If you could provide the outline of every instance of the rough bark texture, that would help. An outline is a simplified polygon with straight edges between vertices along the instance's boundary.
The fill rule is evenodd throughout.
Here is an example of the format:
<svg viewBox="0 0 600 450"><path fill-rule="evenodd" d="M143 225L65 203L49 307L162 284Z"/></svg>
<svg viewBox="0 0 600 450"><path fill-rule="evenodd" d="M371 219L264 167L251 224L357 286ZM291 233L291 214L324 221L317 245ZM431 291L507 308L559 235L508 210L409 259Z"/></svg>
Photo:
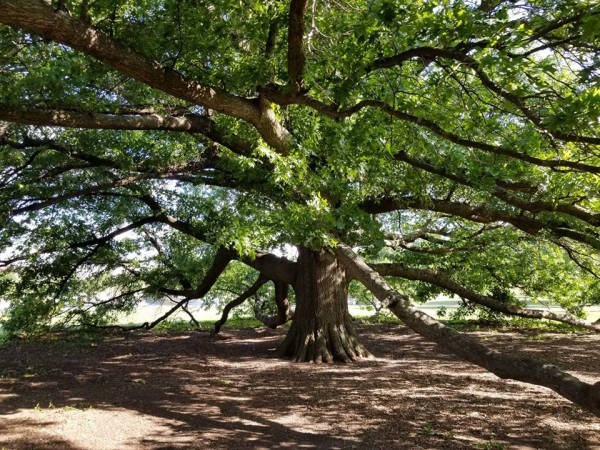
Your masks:
<svg viewBox="0 0 600 450"><path fill-rule="evenodd" d="M464 359L488 370L501 378L515 380L547 387L580 406L600 417L600 381L592 385L573 376L550 364L545 364L524 356L500 353L485 346L475 339L466 336L446 326L414 307L408 298L394 290L349 247L342 244L335 249L335 254L345 265L350 275L367 287L381 302L414 331L438 344Z"/></svg>
<svg viewBox="0 0 600 450"><path fill-rule="evenodd" d="M254 147L231 136L231 133L221 131L213 120L208 117L187 113L178 115L164 116L152 112L146 113L101 113L83 110L70 110L31 108L20 109L13 106L0 104L0 120L16 123L44 126L57 126L71 128L124 130L154 130L189 133L199 133L241 155L250 155Z"/></svg>
<svg viewBox="0 0 600 450"><path fill-rule="evenodd" d="M303 82L302 78L306 61L306 57L303 50L304 26L304 21L307 4L307 0L291 0L290 7L288 31L288 73L290 80L292 93L296 94L302 86Z"/></svg>
<svg viewBox="0 0 600 450"><path fill-rule="evenodd" d="M347 281L345 271L340 262L333 256L324 252L316 252L300 247L299 252L295 290L297 304L294 321L285 339L276 351L280 357L289 357L298 362L347 362L371 355L357 339L347 305Z"/></svg>

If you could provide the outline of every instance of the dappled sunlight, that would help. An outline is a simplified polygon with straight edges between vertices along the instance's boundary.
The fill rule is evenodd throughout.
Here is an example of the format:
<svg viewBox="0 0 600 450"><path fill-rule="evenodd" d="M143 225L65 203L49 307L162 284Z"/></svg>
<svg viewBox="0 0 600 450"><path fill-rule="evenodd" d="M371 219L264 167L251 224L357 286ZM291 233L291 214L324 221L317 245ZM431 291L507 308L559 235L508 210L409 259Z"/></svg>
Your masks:
<svg viewBox="0 0 600 450"><path fill-rule="evenodd" d="M464 363L400 326L359 326L363 340L376 356L353 364L299 364L273 358L273 351L282 336L280 332L269 334L253 330L229 332L219 337L197 332L171 336L131 335L125 339L112 335L87 345L14 343L0 348L0 364L9 376L0 379L0 415L10 421L10 433L0 433L0 448L23 449L199 449L272 449L431 448L462 449L497 441L512 449L600 449L600 422L548 389L501 379L473 365ZM589 357L598 345L598 336L586 336L568 351L569 336L542 340L500 333L476 333L492 347L502 348L509 341L515 348L551 359L562 359L578 372L600 373L599 361Z"/></svg>

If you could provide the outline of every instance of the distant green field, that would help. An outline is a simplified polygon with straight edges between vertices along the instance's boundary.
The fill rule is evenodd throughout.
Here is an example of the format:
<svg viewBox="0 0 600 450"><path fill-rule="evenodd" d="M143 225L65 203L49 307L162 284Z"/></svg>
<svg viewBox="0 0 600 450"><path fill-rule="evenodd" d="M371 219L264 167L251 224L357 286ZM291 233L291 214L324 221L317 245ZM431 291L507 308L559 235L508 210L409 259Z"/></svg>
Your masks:
<svg viewBox="0 0 600 450"><path fill-rule="evenodd" d="M144 304L137 309L134 313L121 317L118 323L125 324L151 322L159 317L167 311L172 305L168 304ZM458 301L446 298L432 301L419 306L422 311L438 319L437 312L441 306L445 306L447 315L458 308ZM201 322L218 320L222 314L215 308L205 309L199 306L195 306L191 305L189 309L197 320ZM374 314L374 310L362 306L354 305L349 305L350 315L357 317L368 316ZM594 321L600 319L600 307L596 307L588 310L587 320ZM171 320L181 320L188 321L189 317L183 311L179 311L171 316ZM540 305L527 305L534 308ZM561 310L557 309L557 312Z"/></svg>
<svg viewBox="0 0 600 450"><path fill-rule="evenodd" d="M142 304L133 314L123 315L118 322L120 324L131 324L148 322L152 322L158 318L173 306L169 304ZM198 322L213 321L218 320L221 316L221 312L215 308L207 309L200 307L194 307L192 304L189 308ZM357 316L367 316L373 314L374 310L354 305L349 305L350 315ZM170 316L170 320L182 320L186 321L190 320L188 315L184 311L179 311Z"/></svg>
<svg viewBox="0 0 600 450"><path fill-rule="evenodd" d="M157 319L173 306L169 303L159 304L161 303L150 304L144 303L133 313L119 317L116 323L123 325L128 324L140 324L146 322L151 322ZM446 319L452 311L457 309L458 305L458 301L448 298L439 298L419 306L420 309L433 317L438 318L437 313L438 309L443 305L446 309ZM195 305L191 304L189 309L193 314L197 321L202 322L206 325L216 321L220 318L221 314L216 308L205 309L200 305ZM353 305L349 305L350 314L354 317L367 317L374 314L374 310L363 306ZM587 320L594 322L600 319L600 307L588 308ZM189 322L189 317L182 311L178 311L169 318L170 321L180 321ZM530 307L537 307L540 305L527 305ZM230 319L233 315L234 314L230 314Z"/></svg>

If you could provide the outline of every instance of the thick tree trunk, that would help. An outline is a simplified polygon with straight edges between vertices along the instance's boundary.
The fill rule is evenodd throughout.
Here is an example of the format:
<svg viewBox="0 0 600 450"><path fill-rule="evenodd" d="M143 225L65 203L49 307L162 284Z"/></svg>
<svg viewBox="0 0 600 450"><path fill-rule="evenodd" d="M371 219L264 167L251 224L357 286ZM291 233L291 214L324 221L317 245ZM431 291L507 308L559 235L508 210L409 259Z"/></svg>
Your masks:
<svg viewBox="0 0 600 450"><path fill-rule="evenodd" d="M285 339L277 350L278 356L289 357L298 362L348 362L370 355L357 338L347 306L347 282L345 270L339 261L332 254L312 251L305 248L299 248L295 289L297 304L293 322Z"/></svg>

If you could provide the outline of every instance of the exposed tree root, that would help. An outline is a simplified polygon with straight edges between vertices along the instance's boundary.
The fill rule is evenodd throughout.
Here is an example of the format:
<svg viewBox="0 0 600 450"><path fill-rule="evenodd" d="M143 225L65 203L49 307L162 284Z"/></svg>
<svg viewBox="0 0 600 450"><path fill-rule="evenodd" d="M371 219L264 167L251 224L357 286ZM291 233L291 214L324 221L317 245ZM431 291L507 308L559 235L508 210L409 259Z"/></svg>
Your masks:
<svg viewBox="0 0 600 450"><path fill-rule="evenodd" d="M371 355L357 338L352 324L345 323L341 324L329 323L328 325L316 327L311 332L301 325L292 325L285 339L278 348L276 354L280 357L291 357L294 362L312 362L317 363L350 362L362 358L367 358Z"/></svg>

